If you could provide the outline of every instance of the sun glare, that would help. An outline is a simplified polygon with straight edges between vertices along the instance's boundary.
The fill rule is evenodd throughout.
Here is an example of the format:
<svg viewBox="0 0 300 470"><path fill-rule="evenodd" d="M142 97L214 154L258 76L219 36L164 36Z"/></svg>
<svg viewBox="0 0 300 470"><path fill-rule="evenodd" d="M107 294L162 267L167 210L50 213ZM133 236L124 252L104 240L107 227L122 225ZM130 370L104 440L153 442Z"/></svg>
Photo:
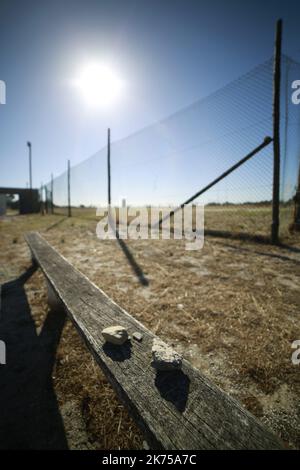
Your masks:
<svg viewBox="0 0 300 470"><path fill-rule="evenodd" d="M113 105L121 95L123 84L113 69L105 65L97 64L89 64L82 69L78 77L75 81L75 85L80 91L86 103L92 107L109 107Z"/></svg>

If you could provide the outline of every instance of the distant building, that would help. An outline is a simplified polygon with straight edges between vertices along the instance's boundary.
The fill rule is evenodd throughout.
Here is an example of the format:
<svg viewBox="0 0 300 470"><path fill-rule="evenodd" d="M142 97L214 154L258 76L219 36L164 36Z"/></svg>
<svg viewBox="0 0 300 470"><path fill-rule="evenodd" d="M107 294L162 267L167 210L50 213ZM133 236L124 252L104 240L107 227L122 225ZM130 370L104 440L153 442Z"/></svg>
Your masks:
<svg viewBox="0 0 300 470"><path fill-rule="evenodd" d="M15 194L19 196L19 213L21 214L36 213L40 211L40 205L39 190L35 189L14 188L0 187L0 196L5 198L5 206L6 204L6 195Z"/></svg>

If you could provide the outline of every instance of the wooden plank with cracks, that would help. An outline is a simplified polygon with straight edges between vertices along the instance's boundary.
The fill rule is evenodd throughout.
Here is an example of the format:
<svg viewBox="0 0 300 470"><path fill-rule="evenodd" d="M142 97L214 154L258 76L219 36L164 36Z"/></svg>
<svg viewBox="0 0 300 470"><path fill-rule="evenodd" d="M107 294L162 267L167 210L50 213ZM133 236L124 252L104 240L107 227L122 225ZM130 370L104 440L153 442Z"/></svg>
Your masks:
<svg viewBox="0 0 300 470"><path fill-rule="evenodd" d="M100 289L74 267L36 232L30 232L24 236L31 250L33 259L37 262L54 291L63 304L70 318L116 392L144 433L147 440L153 449L271 449L282 448L281 442L236 401L213 384L188 362L184 360L182 371L158 372L151 367L151 349L154 335L140 323L114 302ZM138 331L143 334L143 341L139 342L132 340L127 342L122 346L114 346L104 342L101 332L103 328L118 324L126 327L131 337L133 332Z"/></svg>

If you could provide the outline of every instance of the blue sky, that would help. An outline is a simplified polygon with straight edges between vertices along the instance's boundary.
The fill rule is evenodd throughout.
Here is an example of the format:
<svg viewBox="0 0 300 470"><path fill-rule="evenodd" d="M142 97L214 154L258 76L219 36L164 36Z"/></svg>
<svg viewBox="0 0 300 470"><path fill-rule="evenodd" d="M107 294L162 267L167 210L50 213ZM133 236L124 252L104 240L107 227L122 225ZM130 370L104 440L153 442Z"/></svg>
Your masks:
<svg viewBox="0 0 300 470"><path fill-rule="evenodd" d="M284 20L284 51L296 58L300 58L299 27L300 4L296 1L263 1L207 0L97 1L93 0L71 1L28 1L0 0L0 79L7 83L7 104L0 107L1 176L0 184L4 186L25 186L28 180L27 139L33 142L33 182L36 187L49 180L50 174L58 175L65 170L67 158L75 165L103 147L106 141L106 127L112 127L112 140L118 140L170 114L221 87L270 57L273 50L275 20L280 17ZM79 66L90 59L111 63L125 81L123 98L110 110L89 110L70 84Z"/></svg>

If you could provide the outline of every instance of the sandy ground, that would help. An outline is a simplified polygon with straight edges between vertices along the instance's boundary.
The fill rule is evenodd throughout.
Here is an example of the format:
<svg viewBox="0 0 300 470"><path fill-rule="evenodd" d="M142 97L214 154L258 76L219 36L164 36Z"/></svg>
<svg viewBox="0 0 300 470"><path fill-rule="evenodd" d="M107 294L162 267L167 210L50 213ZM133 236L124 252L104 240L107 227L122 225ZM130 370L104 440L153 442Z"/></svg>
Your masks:
<svg viewBox="0 0 300 470"><path fill-rule="evenodd" d="M23 239L25 230L39 230L54 247L118 303L149 328L171 344L215 383L242 403L289 446L300 448L300 368L291 362L292 342L300 337L300 325L299 312L300 242L294 237L289 247L274 247L264 244L213 237L206 237L203 250L186 252L184 241L127 241L121 245L116 241L100 241L95 237L96 222L79 217L43 216L9 217L1 221L1 249L0 281L3 285L14 280L30 267L30 253ZM45 282L40 272L35 271L22 283L34 339L40 348L37 338L52 338L51 360L48 364L48 381L55 413L53 436L58 425L61 433L61 441L51 446L81 449L141 448L143 438L88 353L70 322L66 320L59 325L60 334L53 339L55 329L49 320ZM25 388L28 382L27 365L20 384ZM45 438L38 446L46 446L50 430L44 429ZM27 389L28 410L34 400ZM8 361L6 366L6 370L16 366ZM20 376L15 372L8 379ZM45 323L50 324L44 335ZM4 323L6 334L10 327ZM32 439L30 446L37 446Z"/></svg>

